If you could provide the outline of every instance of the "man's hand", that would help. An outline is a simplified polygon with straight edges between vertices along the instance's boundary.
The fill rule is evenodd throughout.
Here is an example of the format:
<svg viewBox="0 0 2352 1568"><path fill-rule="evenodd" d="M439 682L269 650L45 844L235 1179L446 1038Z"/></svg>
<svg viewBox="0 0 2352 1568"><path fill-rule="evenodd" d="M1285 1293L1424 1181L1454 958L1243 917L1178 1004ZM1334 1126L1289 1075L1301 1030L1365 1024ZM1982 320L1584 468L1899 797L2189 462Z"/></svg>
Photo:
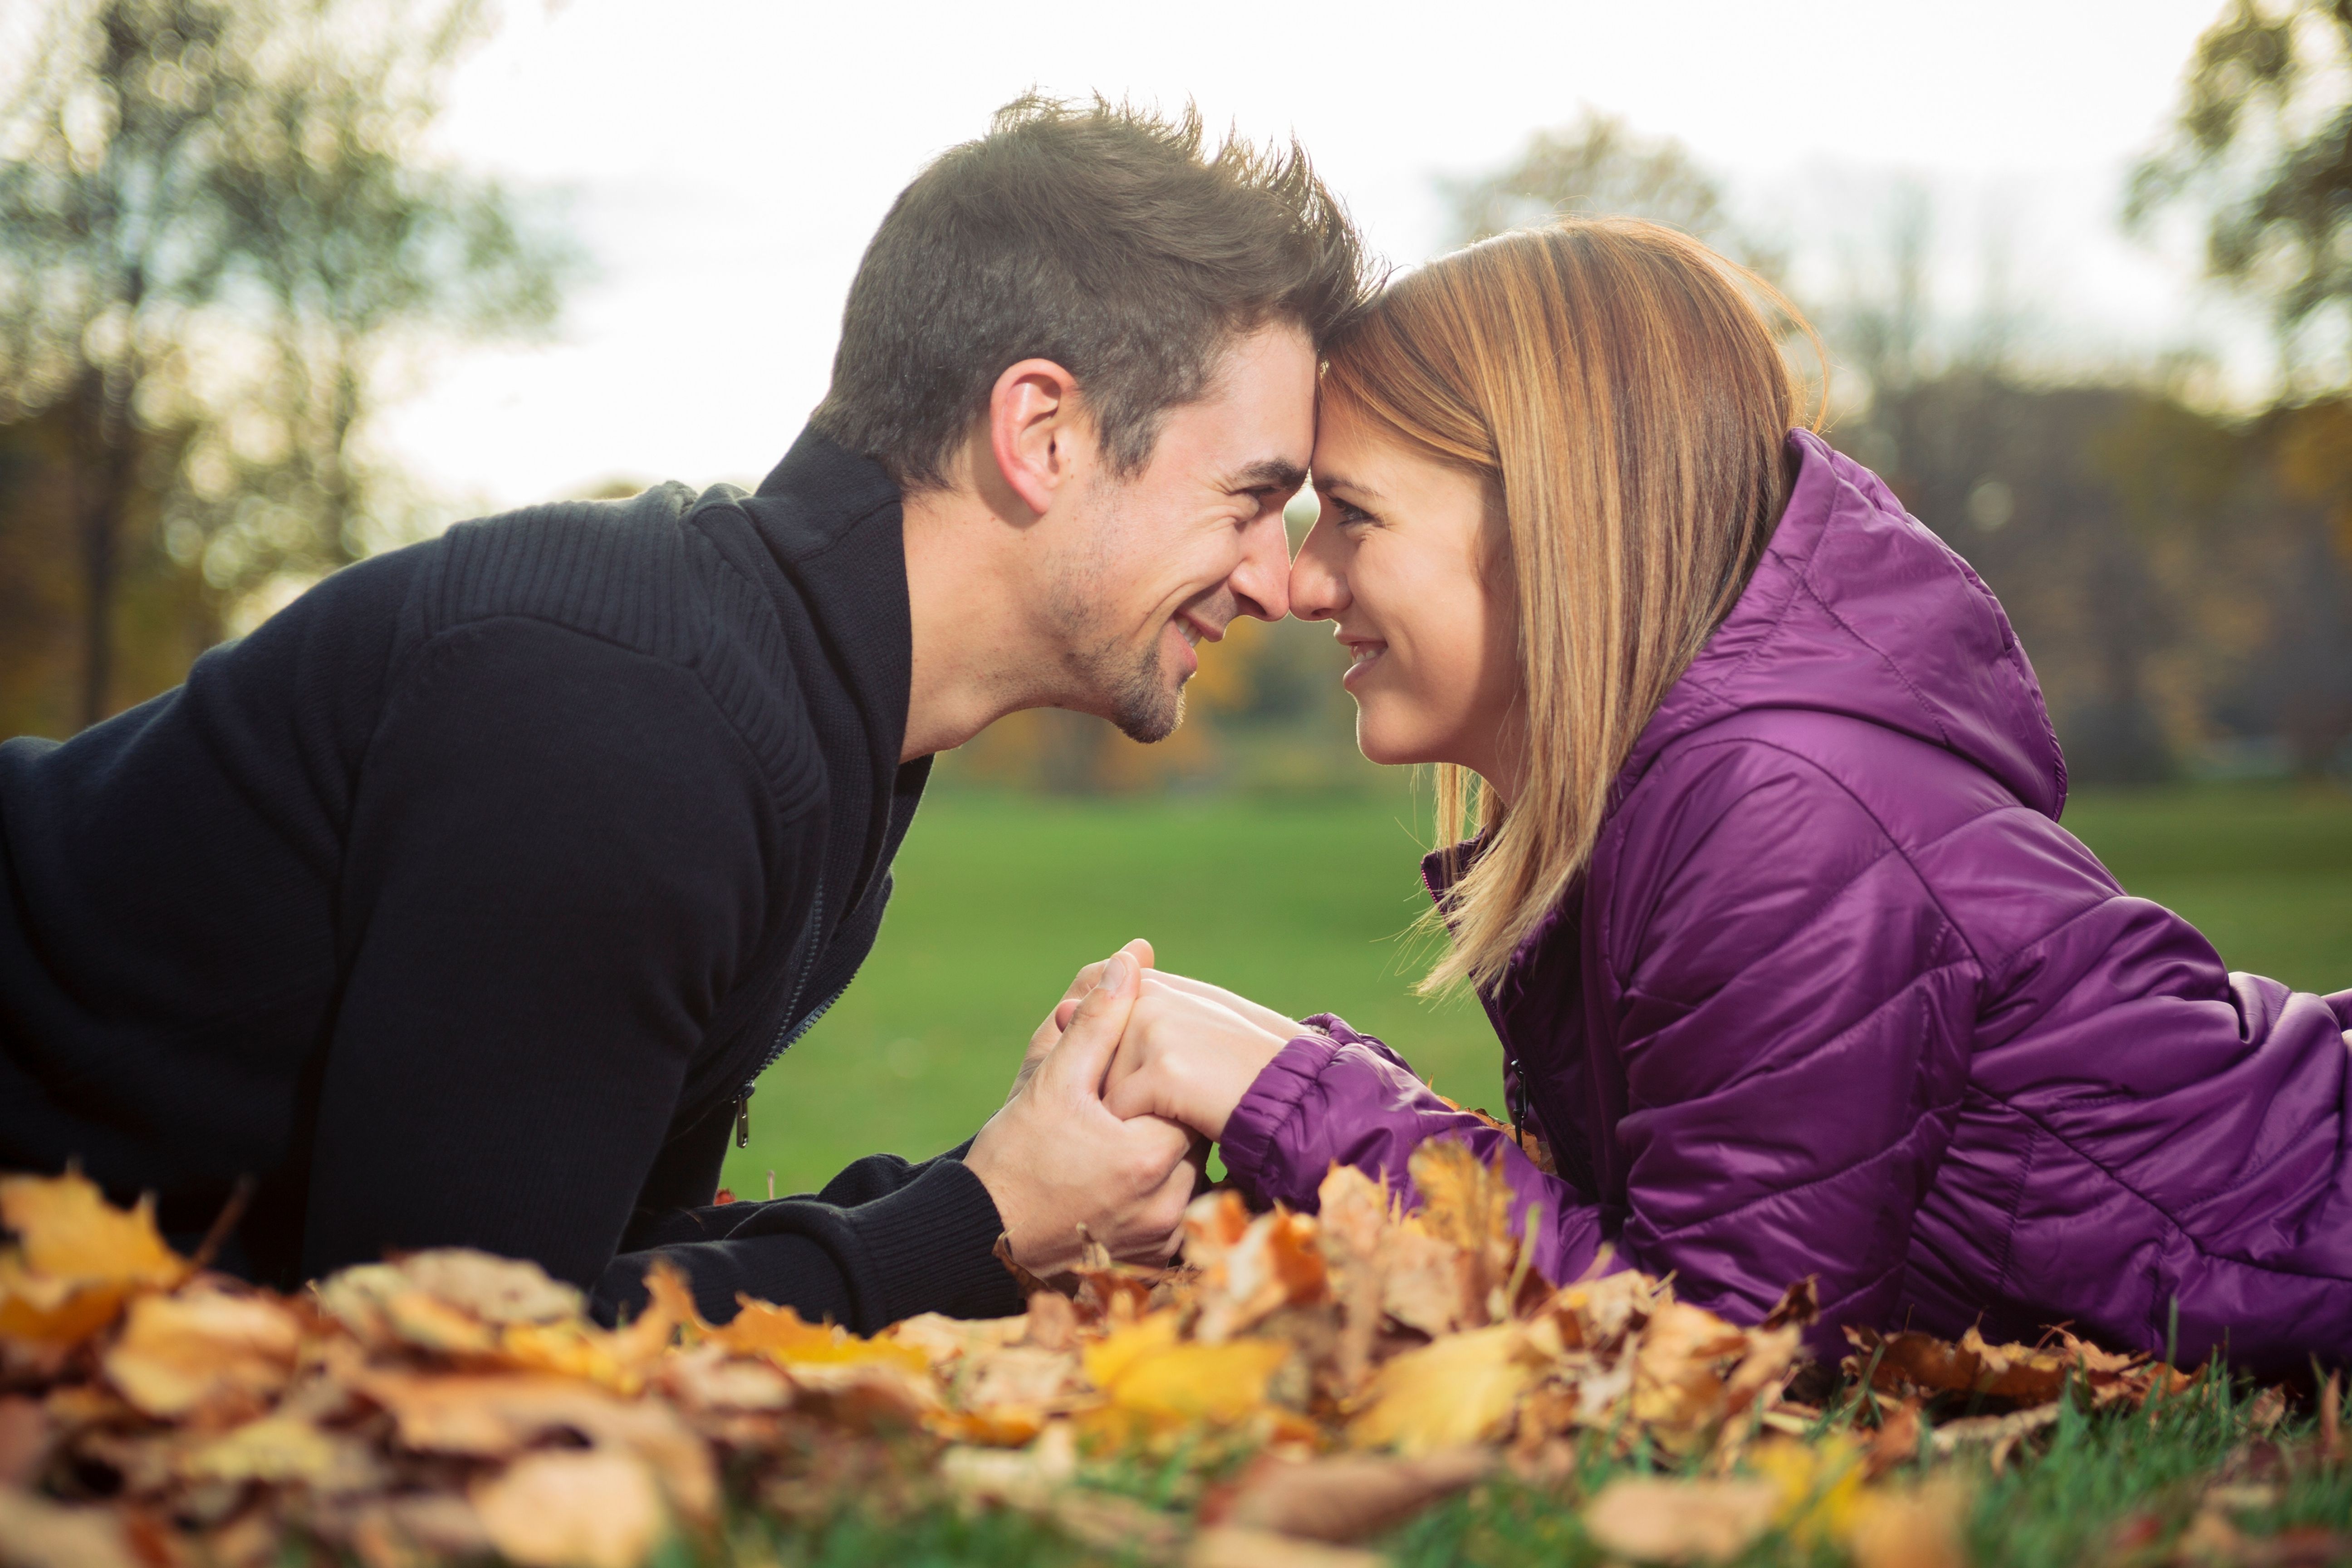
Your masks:
<svg viewBox="0 0 2352 1568"><path fill-rule="evenodd" d="M1227 1121L1255 1079L1300 1029L1294 1022L1251 1005L1254 1012L1279 1026L1271 1028L1214 998L1225 994L1196 983L1171 984L1171 978L1152 977L1144 980L1141 996L1129 1012L1102 1101L1112 1114L1130 1118L1159 1117L1177 1121L1213 1140L1222 1138Z"/></svg>
<svg viewBox="0 0 2352 1568"><path fill-rule="evenodd" d="M1102 1083L1138 1000L1143 964L1125 949L1103 964L1097 983L1076 1000L1064 1028L1055 1031L1055 1017L1042 1026L1006 1104L981 1131L963 1162L988 1189L1002 1219L1014 1259L1034 1274L1051 1275L1075 1265L1083 1252L1080 1226L1121 1259L1157 1264L1172 1256L1199 1173L1192 1134L1172 1121L1148 1113L1123 1120L1105 1108Z"/></svg>

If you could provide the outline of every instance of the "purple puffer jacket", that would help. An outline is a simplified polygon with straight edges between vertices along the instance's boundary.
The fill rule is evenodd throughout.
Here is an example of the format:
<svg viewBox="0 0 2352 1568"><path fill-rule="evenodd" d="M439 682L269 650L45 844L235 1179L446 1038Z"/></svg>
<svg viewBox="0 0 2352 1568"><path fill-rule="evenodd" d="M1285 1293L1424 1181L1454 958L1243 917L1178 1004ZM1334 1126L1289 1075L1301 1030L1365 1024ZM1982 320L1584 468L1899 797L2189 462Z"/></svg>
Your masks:
<svg viewBox="0 0 2352 1568"><path fill-rule="evenodd" d="M2183 1365L2224 1342L2236 1364L2273 1373L2352 1353L2352 992L2325 999L2225 968L2207 941L2177 915L2127 894L2058 822L2065 770L2031 668L1990 591L1868 471L1799 432L1800 477L1770 547L1737 606L1645 728L1622 773L1587 877L1519 949L1488 1010L1559 1173L1544 1174L1503 1135L1438 1100L1385 1047L1326 1016L1324 1035L1292 1040L1253 1086L1226 1128L1223 1159L1261 1196L1305 1208L1334 1160L1409 1188L1405 1160L1420 1139L1448 1132L1505 1157L1522 1219L1535 1210L1534 1263L1555 1281L1578 1276L1609 1242L1618 1263L1675 1277L1684 1298L1752 1322L1796 1279L1815 1276L1823 1312L1816 1350L1842 1352L1842 1323L2027 1339L2060 1321L2118 1347L2162 1351L2174 1312Z"/></svg>

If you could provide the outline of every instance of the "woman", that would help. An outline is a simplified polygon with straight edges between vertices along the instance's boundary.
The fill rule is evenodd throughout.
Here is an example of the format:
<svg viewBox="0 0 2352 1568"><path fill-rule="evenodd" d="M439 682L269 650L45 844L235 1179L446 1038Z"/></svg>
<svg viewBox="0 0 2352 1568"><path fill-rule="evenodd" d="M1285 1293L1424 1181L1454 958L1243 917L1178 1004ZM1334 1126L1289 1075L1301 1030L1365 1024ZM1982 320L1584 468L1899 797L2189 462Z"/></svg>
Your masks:
<svg viewBox="0 0 2352 1568"><path fill-rule="evenodd" d="M2352 996L2322 998L2226 969L2183 920L2125 891L2059 824L2066 773L2030 665L1991 594L1867 471L1800 428L1797 391L1748 279L1687 238L1639 222L1580 219L1489 241L1404 277L1332 352L1313 468L1323 510L1293 569L1296 613L1334 622L1369 758L1441 764L1440 819L1476 829L1423 863L1452 945L1427 984L1475 986L1506 1047L1506 1091L1528 1145L1442 1102L1384 1046L1325 1016L1308 1028L1188 981L1148 984L1111 1078L1112 1110L1167 1113L1219 1140L1231 1172L1265 1198L1307 1208L1334 1160L1407 1186L1406 1157L1421 1139L1449 1134L1504 1161L1541 1271L1565 1280L1600 1258L1675 1278L1685 1298L1752 1321L1796 1279L1816 1278L1826 1351L1847 1322L2031 1339L2052 1322L2194 1363L2221 1342L2239 1364L2275 1373L2352 1354Z"/></svg>

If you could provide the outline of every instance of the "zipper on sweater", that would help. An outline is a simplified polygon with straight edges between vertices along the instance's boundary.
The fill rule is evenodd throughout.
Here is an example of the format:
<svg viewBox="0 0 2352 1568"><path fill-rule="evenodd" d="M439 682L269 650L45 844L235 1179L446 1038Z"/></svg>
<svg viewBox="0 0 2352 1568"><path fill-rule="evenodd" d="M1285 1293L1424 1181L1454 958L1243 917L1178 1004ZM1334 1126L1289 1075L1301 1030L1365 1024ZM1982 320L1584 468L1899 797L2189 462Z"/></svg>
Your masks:
<svg viewBox="0 0 2352 1568"><path fill-rule="evenodd" d="M779 1026L778 1035L751 1076L733 1100L736 1147L748 1147L750 1130L748 1103L756 1088L756 1080L817 1023L843 995L860 970L853 970L852 974L795 1025L791 1022L791 1008L788 1004L786 1022ZM794 1005L814 969L822 942L818 942L794 987L792 1001ZM823 885L820 879L814 900L811 924L812 935L821 935Z"/></svg>

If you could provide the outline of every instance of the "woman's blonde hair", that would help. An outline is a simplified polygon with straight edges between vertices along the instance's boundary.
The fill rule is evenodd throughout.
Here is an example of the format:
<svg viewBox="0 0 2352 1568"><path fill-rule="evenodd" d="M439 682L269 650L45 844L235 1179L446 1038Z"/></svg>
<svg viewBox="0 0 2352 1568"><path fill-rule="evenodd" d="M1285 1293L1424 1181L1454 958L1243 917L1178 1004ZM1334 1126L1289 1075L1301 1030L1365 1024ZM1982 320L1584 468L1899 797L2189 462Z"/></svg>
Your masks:
<svg viewBox="0 0 2352 1568"><path fill-rule="evenodd" d="M1421 988L1492 987L1519 943L1588 866L1616 776L1645 723L1735 603L1764 551L1788 496L1787 439L1802 398L1769 311L1820 346L1798 313L1770 286L1684 235L1645 221L1576 217L1490 239L1419 268L1391 284L1331 348L1322 395L1432 457L1482 479L1507 534L1523 700L1515 727L1528 749L1517 795L1507 805L1465 767L1438 769L1437 834L1454 857L1472 832L1486 837L1438 911L1454 940Z"/></svg>

